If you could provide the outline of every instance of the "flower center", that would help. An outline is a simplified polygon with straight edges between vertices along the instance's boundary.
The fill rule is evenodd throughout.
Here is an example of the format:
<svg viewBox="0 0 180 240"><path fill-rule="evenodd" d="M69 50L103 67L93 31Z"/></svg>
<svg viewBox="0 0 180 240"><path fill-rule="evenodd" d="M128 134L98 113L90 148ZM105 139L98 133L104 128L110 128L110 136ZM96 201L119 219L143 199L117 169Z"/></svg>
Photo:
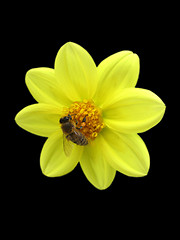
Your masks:
<svg viewBox="0 0 180 240"><path fill-rule="evenodd" d="M72 105L68 108L65 108L64 111L64 116L66 116L70 115L72 119L72 121L76 127L87 139L88 140L94 140L102 129L104 128L104 124L102 120L101 114L101 110L95 106L93 102L85 99L83 102L79 102L77 101L71 104Z"/></svg>

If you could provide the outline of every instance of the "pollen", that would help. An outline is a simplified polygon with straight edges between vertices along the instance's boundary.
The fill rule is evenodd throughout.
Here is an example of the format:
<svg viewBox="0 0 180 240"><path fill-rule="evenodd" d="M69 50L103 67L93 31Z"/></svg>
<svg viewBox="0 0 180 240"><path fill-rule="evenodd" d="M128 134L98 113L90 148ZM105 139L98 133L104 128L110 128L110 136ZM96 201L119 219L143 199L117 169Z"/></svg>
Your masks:
<svg viewBox="0 0 180 240"><path fill-rule="evenodd" d="M101 111L101 109L97 108L93 102L85 99L81 102L79 102L77 101L71 104L69 108L65 108L64 111L64 116L66 116L70 115L73 123L76 127L87 139L88 140L93 140L97 137L100 132L105 126L102 120Z"/></svg>

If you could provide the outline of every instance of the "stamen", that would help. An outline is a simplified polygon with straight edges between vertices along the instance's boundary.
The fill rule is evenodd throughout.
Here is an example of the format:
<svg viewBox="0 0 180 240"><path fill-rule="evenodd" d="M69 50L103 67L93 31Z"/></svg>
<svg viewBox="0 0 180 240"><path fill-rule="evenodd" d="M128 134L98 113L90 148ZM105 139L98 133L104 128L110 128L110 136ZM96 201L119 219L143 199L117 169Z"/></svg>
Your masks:
<svg viewBox="0 0 180 240"><path fill-rule="evenodd" d="M95 106L93 102L86 99L84 99L83 102L76 102L72 103L70 107L65 109L64 110L64 116L68 116L68 114L70 114L72 118L72 120L81 133L89 140L93 140L97 137L99 133L105 126L102 120L101 114L101 110Z"/></svg>

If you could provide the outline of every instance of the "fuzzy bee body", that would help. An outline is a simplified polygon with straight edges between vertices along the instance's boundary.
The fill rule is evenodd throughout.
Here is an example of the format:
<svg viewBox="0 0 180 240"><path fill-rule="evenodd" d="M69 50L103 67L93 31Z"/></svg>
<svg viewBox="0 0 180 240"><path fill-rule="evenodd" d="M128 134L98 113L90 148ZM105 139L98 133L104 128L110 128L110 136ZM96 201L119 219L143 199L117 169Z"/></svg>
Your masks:
<svg viewBox="0 0 180 240"><path fill-rule="evenodd" d="M80 132L75 131L71 133L66 136L67 139L78 145L79 145L83 146L88 144L88 141L84 135Z"/></svg>
<svg viewBox="0 0 180 240"><path fill-rule="evenodd" d="M70 115L69 115L60 119L61 126L63 133L63 145L64 151L67 156L69 156L73 148L73 146L72 144L74 143L81 146L84 146L88 144L88 141L86 137L81 133L79 129L75 126L77 124L74 124Z"/></svg>

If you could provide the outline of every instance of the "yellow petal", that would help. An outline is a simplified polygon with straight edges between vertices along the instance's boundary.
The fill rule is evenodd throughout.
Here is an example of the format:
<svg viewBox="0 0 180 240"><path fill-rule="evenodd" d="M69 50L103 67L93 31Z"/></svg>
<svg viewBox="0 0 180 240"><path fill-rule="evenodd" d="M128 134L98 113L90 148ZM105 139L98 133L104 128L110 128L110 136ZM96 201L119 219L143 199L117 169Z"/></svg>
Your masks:
<svg viewBox="0 0 180 240"><path fill-rule="evenodd" d="M60 48L55 61L55 71L57 79L61 82L61 84L67 95L71 101L81 101L84 99L91 99L92 96L96 88L96 66L93 60L87 51L77 44L70 42L68 42Z"/></svg>
<svg viewBox="0 0 180 240"><path fill-rule="evenodd" d="M135 88L128 88L130 89L125 89L120 92L116 99L112 99L109 103L103 110L103 118L106 125L110 128L123 133L138 133L146 131L154 126L159 123L163 116L165 111L165 106L161 99L157 95L152 92L148 90Z"/></svg>
<svg viewBox="0 0 180 240"><path fill-rule="evenodd" d="M82 157L80 161L81 166L84 173L88 180L97 188L101 190L104 189L108 188L111 184L115 176L115 172L116 172L109 164L106 160L105 156L106 152L102 151L103 146L102 145L101 137L100 135L97 139L88 145L84 147L84 149Z"/></svg>
<svg viewBox="0 0 180 240"><path fill-rule="evenodd" d="M26 107L23 109L16 115L15 120L18 125L22 128L34 134L47 137L51 135L54 132L58 130L61 131L59 121L61 114L62 114L61 109L51 105L40 103L36 104L34 104Z"/></svg>
<svg viewBox="0 0 180 240"><path fill-rule="evenodd" d="M48 68L35 68L28 71L25 78L27 86L32 95L35 99L37 101L41 103L46 103L58 106L67 105L71 103L68 99L66 95L63 91L63 89L61 85L57 80L55 76L55 72L54 69Z"/></svg>
<svg viewBox="0 0 180 240"><path fill-rule="evenodd" d="M147 149L142 139L136 134L126 135L128 134L122 134L115 132L111 131L110 129L106 128L102 133L104 140L104 144L103 142L104 149L100 150L107 153L107 160L112 167L118 171L126 175L134 177L139 177L147 175L149 169L150 161L149 154Z"/></svg>
<svg viewBox="0 0 180 240"><path fill-rule="evenodd" d="M40 164L43 174L50 177L55 177L64 175L70 172L74 169L77 164L80 157L81 156L82 148L78 148L76 145L70 157L66 157L66 156L63 149L63 140L62 131L60 132L58 131L53 134L48 138L43 147L40 158Z"/></svg>
<svg viewBox="0 0 180 240"><path fill-rule="evenodd" d="M114 54L103 61L102 61L98 67L98 84L96 93L94 97L94 101L100 106L104 106L113 98L118 94L120 90L124 88L135 87L136 84L138 79L139 73L139 59L137 55L132 53L131 51L121 51L121 52Z"/></svg>

